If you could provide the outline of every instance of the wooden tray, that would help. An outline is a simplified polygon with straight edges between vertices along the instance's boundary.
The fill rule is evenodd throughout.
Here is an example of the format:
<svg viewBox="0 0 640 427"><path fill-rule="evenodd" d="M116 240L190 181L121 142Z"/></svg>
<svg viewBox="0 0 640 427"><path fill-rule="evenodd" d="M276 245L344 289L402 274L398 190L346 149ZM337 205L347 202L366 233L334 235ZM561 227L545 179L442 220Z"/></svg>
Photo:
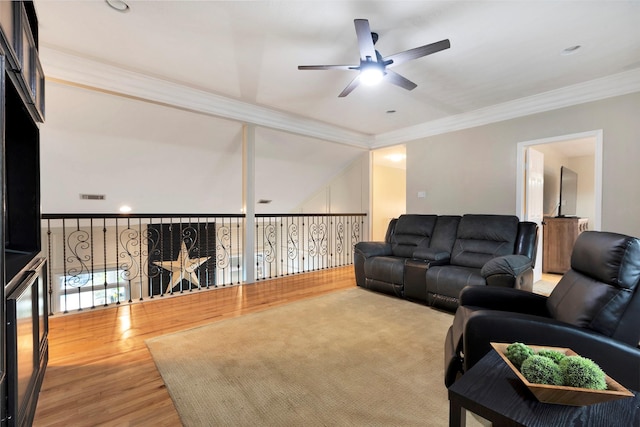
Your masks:
<svg viewBox="0 0 640 427"><path fill-rule="evenodd" d="M597 390L573 387L530 383L510 361L505 355L506 349L511 343L493 343L492 341L491 345L518 377L529 389L534 395L538 401L546 403L567 405L574 406L584 406L634 396L630 391L608 376L606 378L607 390ZM567 355L578 355L575 352L568 348L541 346L529 345L536 352L542 349L546 349L558 351Z"/></svg>

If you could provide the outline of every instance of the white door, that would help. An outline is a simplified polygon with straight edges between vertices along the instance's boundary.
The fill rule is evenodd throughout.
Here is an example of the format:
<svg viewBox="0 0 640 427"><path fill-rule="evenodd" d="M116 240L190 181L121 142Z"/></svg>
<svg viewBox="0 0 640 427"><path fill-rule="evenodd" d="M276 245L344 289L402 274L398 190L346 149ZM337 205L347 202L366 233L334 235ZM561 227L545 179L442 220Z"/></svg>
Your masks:
<svg viewBox="0 0 640 427"><path fill-rule="evenodd" d="M536 264L534 270L534 283L542 278L542 246L543 248L542 235L543 207L544 173L544 154L530 147L527 147L525 155L525 220L538 223L538 243L536 259Z"/></svg>

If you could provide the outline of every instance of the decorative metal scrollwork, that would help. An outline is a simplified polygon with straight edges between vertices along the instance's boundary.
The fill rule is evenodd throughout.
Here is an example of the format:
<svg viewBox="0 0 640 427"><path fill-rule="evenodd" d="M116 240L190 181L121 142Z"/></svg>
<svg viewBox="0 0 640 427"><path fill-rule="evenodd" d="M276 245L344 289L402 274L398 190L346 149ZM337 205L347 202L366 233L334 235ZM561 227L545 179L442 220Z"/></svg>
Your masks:
<svg viewBox="0 0 640 427"><path fill-rule="evenodd" d="M269 224L264 227L264 259L269 263L275 262L276 257L276 243L277 237L276 228L273 224Z"/></svg>
<svg viewBox="0 0 640 427"><path fill-rule="evenodd" d="M230 259L230 253L231 231L229 227L224 225L217 228L215 236L217 241L216 246L216 267L222 269L229 267Z"/></svg>
<svg viewBox="0 0 640 427"><path fill-rule="evenodd" d="M344 235L345 232L344 227L344 223L341 221L339 221L336 226L336 252L337 254L341 254L343 253L345 236Z"/></svg>
<svg viewBox="0 0 640 427"><path fill-rule="evenodd" d="M314 223L309 226L309 252L310 256L326 255L327 251L326 230L326 224L322 223L318 224Z"/></svg>
<svg viewBox="0 0 640 427"><path fill-rule="evenodd" d="M360 241L360 225L359 223L354 221L353 223L352 230L352 236L351 234L352 240L352 246L353 246Z"/></svg>
<svg viewBox="0 0 640 427"><path fill-rule="evenodd" d="M118 255L123 261L118 263L118 267L120 271L120 275L123 280L132 281L140 275L140 266L137 258L140 256L140 250L139 231L129 227L128 227L119 234L118 238L122 251L120 251Z"/></svg>
<svg viewBox="0 0 640 427"><path fill-rule="evenodd" d="M72 266L66 269L66 279L65 284L74 287L81 287L87 284L90 280L90 270L87 264L92 258L89 254L83 252L90 248L89 235L87 231L79 229L72 232L67 239L67 244L72 255L67 257L66 262Z"/></svg>
<svg viewBox="0 0 640 427"><path fill-rule="evenodd" d="M287 228L287 255L290 260L295 260L298 256L299 249L298 234L298 228L296 224L290 223Z"/></svg>
<svg viewBox="0 0 640 427"><path fill-rule="evenodd" d="M181 239L185 244L189 252L194 249L197 249L196 244L198 240L198 230L190 224L189 226L182 228Z"/></svg>
<svg viewBox="0 0 640 427"><path fill-rule="evenodd" d="M141 241L142 239L142 248L147 247L147 250L142 249L142 254L147 260L147 271L143 272L147 277L152 278L158 277L161 272L161 268L151 260L159 259L161 254L160 245L160 233L159 229L147 227L142 232Z"/></svg>

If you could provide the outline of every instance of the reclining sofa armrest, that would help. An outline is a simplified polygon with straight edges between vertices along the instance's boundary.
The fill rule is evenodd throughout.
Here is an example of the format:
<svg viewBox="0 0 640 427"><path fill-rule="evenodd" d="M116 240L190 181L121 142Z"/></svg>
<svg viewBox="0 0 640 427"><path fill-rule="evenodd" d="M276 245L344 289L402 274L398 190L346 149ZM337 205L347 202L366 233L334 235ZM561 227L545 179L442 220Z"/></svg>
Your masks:
<svg viewBox="0 0 640 427"><path fill-rule="evenodd" d="M377 256L388 256L392 255L392 249L391 244L383 242L358 242L355 246L354 250L357 254L361 255L366 258Z"/></svg>
<svg viewBox="0 0 640 427"><path fill-rule="evenodd" d="M509 274L515 277L532 268L532 263L531 259L523 255L508 255L504 256L498 257L492 259L485 264L484 265L481 270L481 275L486 279L492 275L501 274Z"/></svg>
<svg viewBox="0 0 640 427"><path fill-rule="evenodd" d="M546 304L547 300L546 296L511 288L495 287L469 286L462 289L459 298L459 306L471 306L483 309L522 313L545 317L550 317Z"/></svg>
<svg viewBox="0 0 640 427"><path fill-rule="evenodd" d="M491 259L485 264L481 270L481 274L485 279L488 286L494 286L507 287L527 290L532 292L533 284L533 279L532 260L526 256L522 255L507 255Z"/></svg>
<svg viewBox="0 0 640 427"><path fill-rule="evenodd" d="M367 259L378 256L387 256L392 255L392 248L390 243L380 242L359 242L354 246L353 262L357 287L366 287L366 283L365 264Z"/></svg>

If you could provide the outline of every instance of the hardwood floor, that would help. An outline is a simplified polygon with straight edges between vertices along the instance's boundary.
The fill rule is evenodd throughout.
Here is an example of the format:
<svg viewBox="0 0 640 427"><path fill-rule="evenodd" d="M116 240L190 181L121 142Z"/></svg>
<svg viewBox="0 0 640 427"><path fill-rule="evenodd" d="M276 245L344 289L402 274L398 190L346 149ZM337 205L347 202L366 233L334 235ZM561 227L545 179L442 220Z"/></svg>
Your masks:
<svg viewBox="0 0 640 427"><path fill-rule="evenodd" d="M145 344L146 339L253 312L299 300L356 286L352 266L333 269L259 282L255 284L196 292L190 295L162 298L141 303L49 318L49 362L39 397L34 426L180 426L180 420L151 356Z"/></svg>

